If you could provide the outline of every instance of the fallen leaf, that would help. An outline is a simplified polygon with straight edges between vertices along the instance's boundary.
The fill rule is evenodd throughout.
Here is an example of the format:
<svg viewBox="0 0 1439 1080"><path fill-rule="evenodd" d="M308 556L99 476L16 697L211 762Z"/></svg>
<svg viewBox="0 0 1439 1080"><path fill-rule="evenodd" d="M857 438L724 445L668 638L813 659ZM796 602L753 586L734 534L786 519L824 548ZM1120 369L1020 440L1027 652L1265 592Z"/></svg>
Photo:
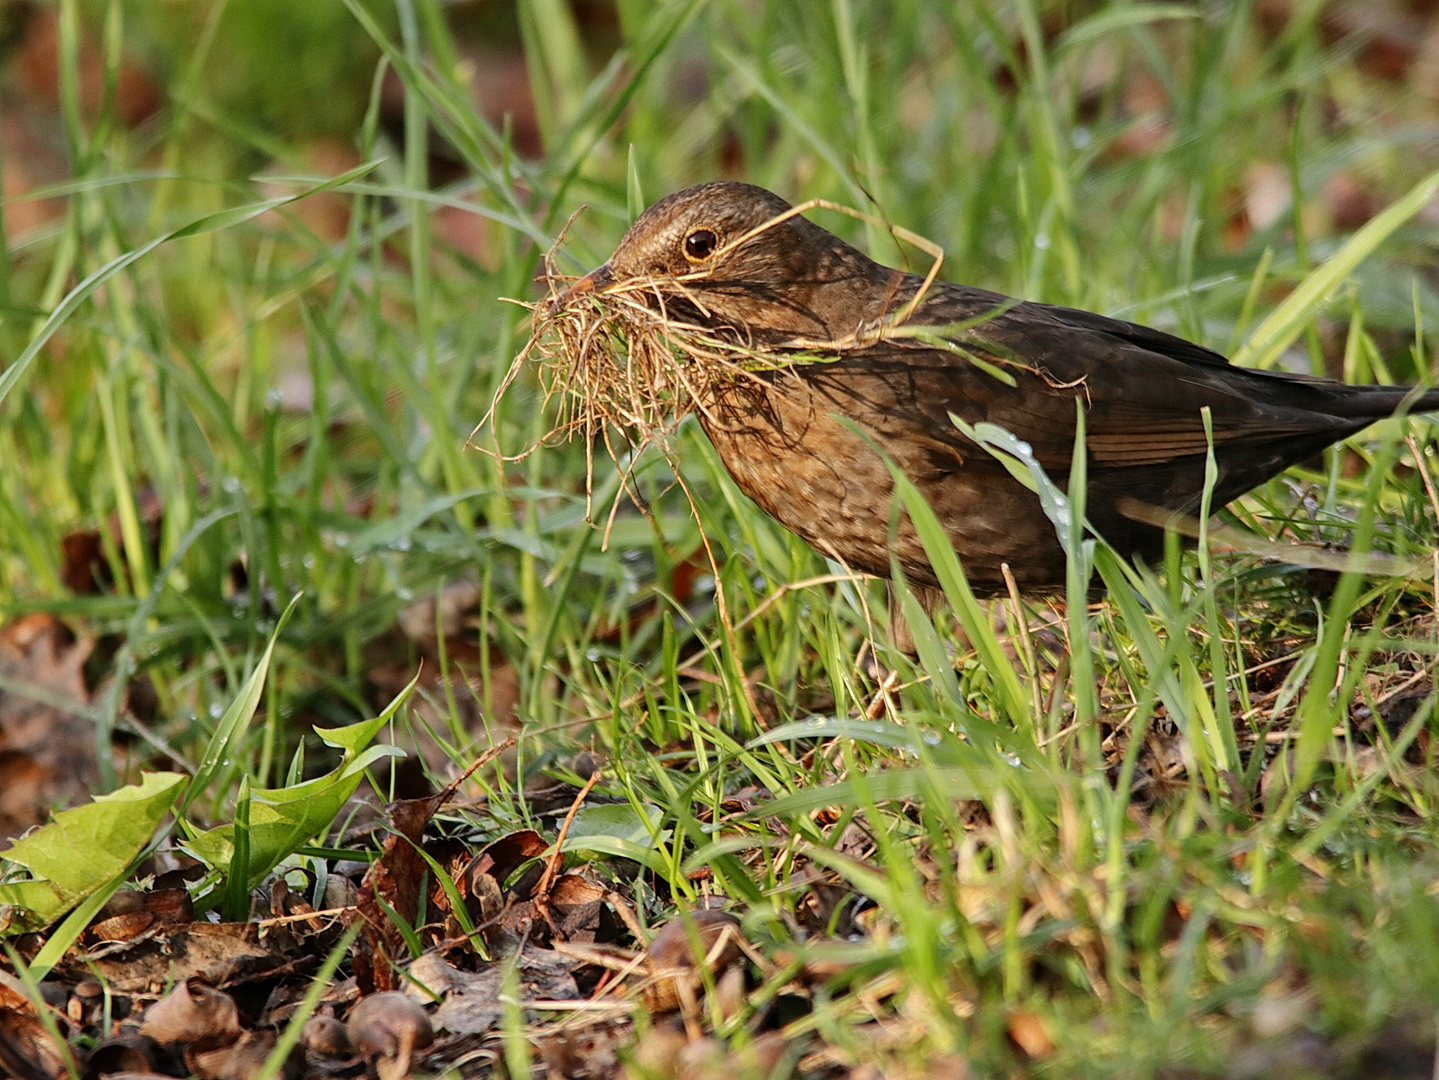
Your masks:
<svg viewBox="0 0 1439 1080"><path fill-rule="evenodd" d="M419 925L420 905L427 900L420 893L421 883L430 876L429 864L421 854L424 830L433 814L446 803L469 775L501 755L516 740L510 739L485 751L465 773L440 792L427 798L398 801L390 805L393 834L386 841L381 856L372 864L361 885L353 917L365 921L352 953L352 968L362 993L398 989L401 981L393 966L394 960L409 951L405 937L386 908L407 926Z"/></svg>
<svg viewBox="0 0 1439 1080"><path fill-rule="evenodd" d="M149 994L176 981L196 977L216 985L233 986L263 978L287 965L291 958L270 942L261 942L257 923L211 923L202 921L171 928L160 928L132 944L104 946L65 964L64 971L77 977L93 969L95 976L106 982L115 994Z"/></svg>

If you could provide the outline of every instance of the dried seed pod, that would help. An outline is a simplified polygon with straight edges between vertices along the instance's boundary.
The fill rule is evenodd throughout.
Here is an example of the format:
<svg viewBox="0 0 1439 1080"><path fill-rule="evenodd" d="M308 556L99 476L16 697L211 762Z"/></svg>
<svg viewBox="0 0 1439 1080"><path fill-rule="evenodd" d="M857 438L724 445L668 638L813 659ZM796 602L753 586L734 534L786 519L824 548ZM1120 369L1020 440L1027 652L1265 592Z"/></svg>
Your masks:
<svg viewBox="0 0 1439 1080"><path fill-rule="evenodd" d="M726 912L714 910L699 910L672 919L656 933L647 950L651 977L640 989L641 1002L651 1012L668 1012L680 1007L685 994L698 992L703 983L701 963L710 974L720 974L740 957L742 937L739 920Z"/></svg>

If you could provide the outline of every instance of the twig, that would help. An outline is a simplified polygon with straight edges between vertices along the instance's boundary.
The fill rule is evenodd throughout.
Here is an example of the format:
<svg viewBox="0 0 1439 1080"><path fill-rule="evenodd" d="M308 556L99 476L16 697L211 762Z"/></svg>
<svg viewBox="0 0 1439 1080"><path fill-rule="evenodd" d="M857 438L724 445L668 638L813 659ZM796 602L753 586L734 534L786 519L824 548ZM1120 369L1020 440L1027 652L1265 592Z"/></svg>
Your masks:
<svg viewBox="0 0 1439 1080"><path fill-rule="evenodd" d="M602 774L599 769L592 773L578 793L562 824L544 871L535 888L534 895L536 904L547 911L548 905L548 896L563 860L562 848L569 829L583 801L601 778Z"/></svg>

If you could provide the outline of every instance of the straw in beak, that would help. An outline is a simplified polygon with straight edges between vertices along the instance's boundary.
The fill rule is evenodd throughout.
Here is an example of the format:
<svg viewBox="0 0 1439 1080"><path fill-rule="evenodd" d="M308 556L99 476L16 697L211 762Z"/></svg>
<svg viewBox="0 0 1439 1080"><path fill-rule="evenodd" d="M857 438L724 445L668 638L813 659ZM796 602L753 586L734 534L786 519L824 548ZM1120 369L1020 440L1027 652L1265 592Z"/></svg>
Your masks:
<svg viewBox="0 0 1439 1080"><path fill-rule="evenodd" d="M597 268L575 282L550 300L547 305L551 313L562 310L577 298L590 294L602 293L612 284L614 279L610 266L606 263Z"/></svg>

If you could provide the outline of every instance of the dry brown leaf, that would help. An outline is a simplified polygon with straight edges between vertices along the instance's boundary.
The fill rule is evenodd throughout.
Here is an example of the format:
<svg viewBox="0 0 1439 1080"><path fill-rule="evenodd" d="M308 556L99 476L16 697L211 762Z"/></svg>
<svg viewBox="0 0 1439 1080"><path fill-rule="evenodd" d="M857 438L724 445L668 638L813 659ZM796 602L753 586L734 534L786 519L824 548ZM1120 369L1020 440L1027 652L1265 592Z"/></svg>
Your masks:
<svg viewBox="0 0 1439 1080"><path fill-rule="evenodd" d="M82 674L93 644L85 639L76 640L64 625L50 615L34 613L0 629L0 779L0 850L29 828L43 823L51 810L66 808L88 797L98 781L94 722L88 717L90 697Z"/></svg>

